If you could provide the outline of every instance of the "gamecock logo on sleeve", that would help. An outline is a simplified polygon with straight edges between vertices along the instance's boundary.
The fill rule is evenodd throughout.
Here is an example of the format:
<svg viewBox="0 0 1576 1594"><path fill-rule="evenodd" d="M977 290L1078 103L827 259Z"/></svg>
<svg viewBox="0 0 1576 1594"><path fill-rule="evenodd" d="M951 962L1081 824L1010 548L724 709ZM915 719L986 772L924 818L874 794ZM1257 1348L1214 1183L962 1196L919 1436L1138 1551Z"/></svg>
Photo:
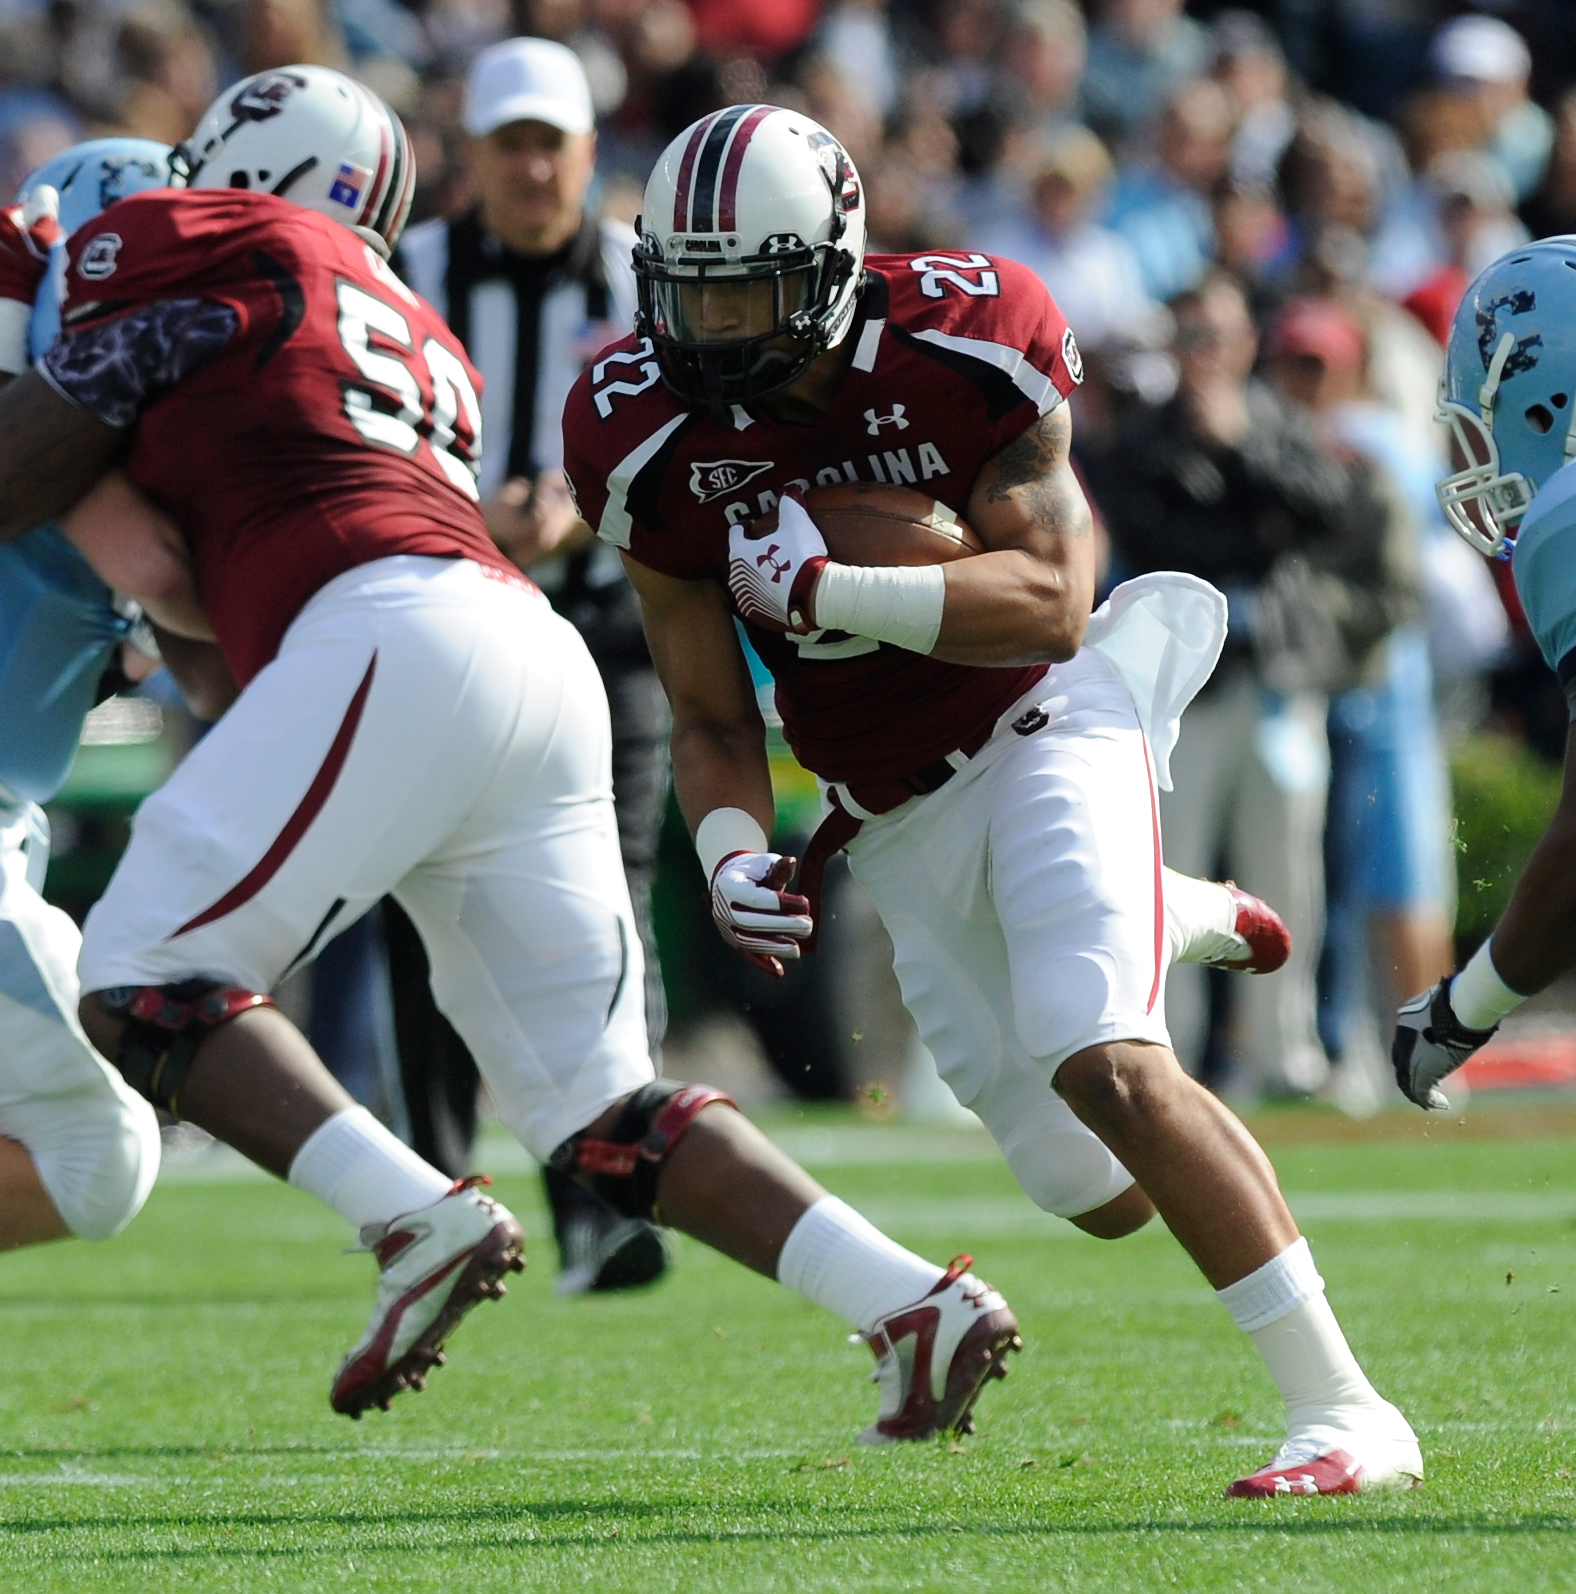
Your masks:
<svg viewBox="0 0 1576 1594"><path fill-rule="evenodd" d="M1075 384L1081 384L1084 378L1084 365L1071 327L1065 330L1062 342L1062 355L1069 372Z"/></svg>
<svg viewBox="0 0 1576 1594"><path fill-rule="evenodd" d="M77 269L81 276L92 281L101 281L111 276L117 268L117 256L123 245L122 237L114 233L105 233L96 237L89 242L79 259Z"/></svg>

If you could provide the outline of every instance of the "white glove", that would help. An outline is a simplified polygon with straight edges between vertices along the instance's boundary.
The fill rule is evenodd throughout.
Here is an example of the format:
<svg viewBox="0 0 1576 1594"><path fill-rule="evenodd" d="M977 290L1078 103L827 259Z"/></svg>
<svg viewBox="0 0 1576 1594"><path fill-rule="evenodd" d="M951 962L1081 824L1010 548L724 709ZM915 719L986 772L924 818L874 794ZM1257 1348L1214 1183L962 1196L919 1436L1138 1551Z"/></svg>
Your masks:
<svg viewBox="0 0 1576 1594"><path fill-rule="evenodd" d="M801 943L811 935L813 926L807 898L786 891L798 860L769 852L736 852L720 860L711 881L711 910L722 937L759 968L781 977L784 972L780 959L798 960Z"/></svg>
<svg viewBox="0 0 1576 1594"><path fill-rule="evenodd" d="M1432 988L1401 1005L1392 1046L1392 1060L1399 1088L1410 1100L1426 1110L1447 1110L1450 1102L1439 1086L1442 1080L1462 1065L1496 1033L1498 1025L1480 1031L1467 1028L1456 1016L1450 1004L1451 977L1447 976Z"/></svg>
<svg viewBox="0 0 1576 1594"><path fill-rule="evenodd" d="M740 616L764 627L804 634L816 628L810 616L810 596L829 555L823 536L798 499L790 493L779 502L776 529L756 531L758 523L732 525L729 536L729 588Z"/></svg>

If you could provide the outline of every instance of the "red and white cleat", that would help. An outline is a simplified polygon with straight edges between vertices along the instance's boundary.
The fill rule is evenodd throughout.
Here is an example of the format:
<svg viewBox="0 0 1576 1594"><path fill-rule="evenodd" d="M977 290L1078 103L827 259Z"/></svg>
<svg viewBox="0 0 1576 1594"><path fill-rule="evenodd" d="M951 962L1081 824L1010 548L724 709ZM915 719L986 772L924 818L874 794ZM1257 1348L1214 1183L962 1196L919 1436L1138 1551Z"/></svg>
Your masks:
<svg viewBox="0 0 1576 1594"><path fill-rule="evenodd" d="M1323 1494L1343 1494L1416 1488L1423 1479L1423 1464L1417 1441L1401 1413L1387 1403L1374 1428L1348 1431L1329 1426L1315 1426L1289 1438L1268 1465L1228 1486L1226 1496L1234 1498L1263 1498Z"/></svg>
<svg viewBox="0 0 1576 1594"><path fill-rule="evenodd" d="M1203 960L1207 965L1237 972L1263 974L1275 972L1285 964L1292 950L1292 938L1287 925L1268 903L1228 881L1222 885L1230 893L1236 908L1233 942L1219 954Z"/></svg>
<svg viewBox="0 0 1576 1594"><path fill-rule="evenodd" d="M476 1187L488 1181L477 1176L459 1182L436 1204L393 1221L381 1232L362 1230L363 1245L375 1254L381 1270L376 1304L364 1335L343 1361L330 1392L334 1411L356 1418L374 1404L386 1411L392 1398L406 1390L423 1390L428 1370L445 1362L441 1352L446 1337L475 1304L504 1296L503 1274L524 1269L524 1236L520 1224L507 1209Z"/></svg>
<svg viewBox="0 0 1576 1594"><path fill-rule="evenodd" d="M860 1434L860 1441L871 1444L930 1438L945 1432L973 1432L972 1410L988 1379L1007 1376L1006 1353L1023 1348L1016 1318L1001 1295L966 1271L974 1259L960 1254L925 1298L886 1316L864 1337L878 1360L870 1380L880 1385L881 1397L878 1420Z"/></svg>

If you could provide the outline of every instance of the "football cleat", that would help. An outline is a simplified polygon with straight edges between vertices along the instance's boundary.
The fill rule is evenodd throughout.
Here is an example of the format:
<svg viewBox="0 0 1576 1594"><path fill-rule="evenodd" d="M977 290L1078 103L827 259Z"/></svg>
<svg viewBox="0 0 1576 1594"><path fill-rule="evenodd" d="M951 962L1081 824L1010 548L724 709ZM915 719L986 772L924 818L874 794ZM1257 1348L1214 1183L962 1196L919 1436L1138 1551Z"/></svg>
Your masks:
<svg viewBox="0 0 1576 1594"><path fill-rule="evenodd" d="M442 1348L447 1335L477 1303L504 1296L503 1274L524 1269L524 1231L510 1212L476 1187L491 1181L476 1176L459 1182L437 1203L383 1225L362 1230L363 1247L372 1251L381 1269L376 1304L361 1341L347 1355L334 1380L330 1399L334 1411L356 1418L372 1405L387 1410L393 1397L406 1390L423 1390L429 1369L443 1364Z"/></svg>
<svg viewBox="0 0 1576 1594"><path fill-rule="evenodd" d="M602 1221L572 1218L557 1237L563 1266L554 1289L559 1295L569 1296L586 1292L611 1292L639 1287L655 1282L664 1272L669 1261L666 1241L657 1226L640 1219L626 1219L610 1214Z"/></svg>
<svg viewBox="0 0 1576 1594"><path fill-rule="evenodd" d="M1236 907L1233 941L1217 955L1203 960L1205 965L1236 972L1265 974L1277 971L1286 963L1292 949L1292 938L1287 925L1268 903L1228 881L1222 884L1230 894Z"/></svg>
<svg viewBox="0 0 1576 1594"><path fill-rule="evenodd" d="M1001 1295L966 1271L974 1259L960 1254L925 1298L885 1316L864 1338L878 1360L870 1381L879 1384L881 1396L878 1420L860 1434L860 1441L871 1444L930 1438L946 1432L973 1432L972 1411L988 1379L1007 1376L1006 1353L1023 1348L1016 1318Z"/></svg>
<svg viewBox="0 0 1576 1594"><path fill-rule="evenodd" d="M1226 1490L1227 1498L1262 1498L1322 1494L1343 1494L1416 1488L1423 1479L1423 1464L1416 1437L1398 1409L1386 1403L1377 1420L1369 1431L1318 1424L1290 1436L1267 1466L1233 1482Z"/></svg>

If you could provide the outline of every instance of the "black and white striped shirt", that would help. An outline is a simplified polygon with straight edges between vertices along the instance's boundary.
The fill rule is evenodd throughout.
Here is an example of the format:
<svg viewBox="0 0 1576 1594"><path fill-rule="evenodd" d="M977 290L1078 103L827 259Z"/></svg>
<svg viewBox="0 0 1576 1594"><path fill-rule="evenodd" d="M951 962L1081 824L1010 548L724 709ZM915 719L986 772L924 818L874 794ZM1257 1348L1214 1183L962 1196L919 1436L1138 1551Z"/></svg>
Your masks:
<svg viewBox="0 0 1576 1594"><path fill-rule="evenodd" d="M483 451L478 484L484 499L494 495L510 476L530 476L563 463L561 415L571 385L600 348L624 335L633 325L636 296L631 257L636 235L623 222L587 216L574 240L550 257L527 257L510 250L484 228L476 210L454 222L434 218L409 230L402 239L396 264L405 280L443 314L483 376Z"/></svg>

